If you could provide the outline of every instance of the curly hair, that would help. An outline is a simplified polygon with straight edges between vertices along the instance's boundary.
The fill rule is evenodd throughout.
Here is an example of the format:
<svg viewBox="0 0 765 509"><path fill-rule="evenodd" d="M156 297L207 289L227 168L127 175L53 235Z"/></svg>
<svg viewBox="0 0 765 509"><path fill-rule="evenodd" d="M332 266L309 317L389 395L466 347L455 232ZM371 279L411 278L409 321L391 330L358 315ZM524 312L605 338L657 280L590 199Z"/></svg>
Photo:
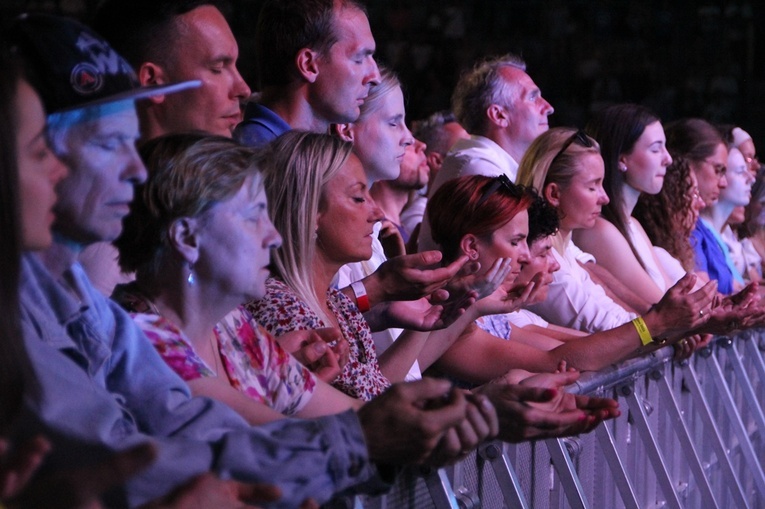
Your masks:
<svg viewBox="0 0 765 509"><path fill-rule="evenodd" d="M693 201L693 165L711 156L720 144L724 144L723 138L715 127L703 119L691 118L670 122L665 127L667 147L674 161L667 169L662 190L659 194L653 197L641 196L633 213L644 228L653 244L664 248L674 257L680 261L685 269L689 271L694 269L694 253L689 239L694 226L692 207Z"/></svg>
<svg viewBox="0 0 765 509"><path fill-rule="evenodd" d="M529 232L527 238L527 242L530 247L537 240L556 234L559 228L560 222L557 209L554 207L541 196L537 195L534 201L528 209L529 219Z"/></svg>
<svg viewBox="0 0 765 509"><path fill-rule="evenodd" d="M641 194L633 211L633 215L642 225L653 245L664 248L675 258L679 260L686 271L692 271L694 267L694 253L690 241L691 233L695 226L694 215L691 213L694 199L693 194L693 180L690 162L682 158L677 158L667 169L662 189L660 193L656 195Z"/></svg>

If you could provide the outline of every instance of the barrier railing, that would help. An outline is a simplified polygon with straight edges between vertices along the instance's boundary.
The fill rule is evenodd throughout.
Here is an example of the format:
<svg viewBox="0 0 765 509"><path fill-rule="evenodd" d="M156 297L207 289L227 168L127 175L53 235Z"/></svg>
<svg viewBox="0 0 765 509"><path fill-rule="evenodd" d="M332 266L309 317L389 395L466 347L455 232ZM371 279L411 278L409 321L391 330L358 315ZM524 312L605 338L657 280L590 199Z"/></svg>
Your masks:
<svg viewBox="0 0 765 509"><path fill-rule="evenodd" d="M619 398L623 414L587 435L512 445L495 442L485 443L473 454L454 466L438 470L410 469L403 473L392 490L383 497L356 497L351 504L358 508L437 508L628 508L765 508L765 371L765 331L749 331L730 338L721 338L687 362L673 362L670 348L593 373L585 373L577 383L567 387L571 392Z"/></svg>

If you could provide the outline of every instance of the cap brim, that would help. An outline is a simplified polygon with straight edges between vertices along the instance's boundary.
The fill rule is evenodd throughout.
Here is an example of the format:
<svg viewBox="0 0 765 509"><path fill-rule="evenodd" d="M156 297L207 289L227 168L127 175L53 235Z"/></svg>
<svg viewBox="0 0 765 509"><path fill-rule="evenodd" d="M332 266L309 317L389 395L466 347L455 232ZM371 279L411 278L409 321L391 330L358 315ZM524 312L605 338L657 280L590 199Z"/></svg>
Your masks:
<svg viewBox="0 0 765 509"><path fill-rule="evenodd" d="M61 111L71 111L104 104L129 100L139 100L162 95L166 95L200 87L203 83L199 80L191 80L165 85L153 85L140 87L82 104Z"/></svg>

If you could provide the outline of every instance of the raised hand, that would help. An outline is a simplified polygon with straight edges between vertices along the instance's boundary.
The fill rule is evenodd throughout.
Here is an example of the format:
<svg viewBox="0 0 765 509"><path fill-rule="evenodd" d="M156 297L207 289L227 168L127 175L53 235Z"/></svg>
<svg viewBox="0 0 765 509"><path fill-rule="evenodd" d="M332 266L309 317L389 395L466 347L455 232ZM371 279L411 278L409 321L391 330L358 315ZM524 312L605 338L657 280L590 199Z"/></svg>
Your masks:
<svg viewBox="0 0 765 509"><path fill-rule="evenodd" d="M381 265L374 273L363 280L371 306L385 301L414 300L430 295L442 289L458 272L468 260L468 256L461 256L445 267L430 268L441 261L442 256L439 251L428 251L420 253L401 256L389 259ZM448 295L445 291L438 296L443 300Z"/></svg>
<svg viewBox="0 0 765 509"><path fill-rule="evenodd" d="M717 281L711 281L695 292L692 291L697 275L688 273L669 289L658 303L643 317L654 337L664 337L678 339L683 336L689 331L699 328L709 320L709 311L713 303L717 288Z"/></svg>

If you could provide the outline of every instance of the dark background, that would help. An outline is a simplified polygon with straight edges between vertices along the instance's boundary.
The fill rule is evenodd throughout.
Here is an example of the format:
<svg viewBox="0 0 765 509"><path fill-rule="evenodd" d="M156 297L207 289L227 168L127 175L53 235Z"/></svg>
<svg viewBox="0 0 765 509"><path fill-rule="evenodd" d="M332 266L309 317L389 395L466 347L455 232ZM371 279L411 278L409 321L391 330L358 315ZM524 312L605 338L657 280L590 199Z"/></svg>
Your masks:
<svg viewBox="0 0 765 509"><path fill-rule="evenodd" d="M592 0L417 0L373 0L367 2L371 26L378 45L378 60L392 66L400 75L407 91L408 119L421 118L434 111L448 107L450 94L461 70L472 65L476 59L512 51L526 58L528 71L556 110L550 124L582 126L594 110L613 102L637 101L654 109L666 121L686 116L700 116L713 121L739 124L753 135L756 141L765 140L765 94L760 93L765 82L761 62L765 51L761 28L765 19L765 2L748 1ZM232 27L240 45L240 71L251 86L257 82L252 63L252 34L262 0L233 0L232 5ZM72 14L87 22L99 0L0 0L0 13L5 15L21 9L37 9Z"/></svg>

